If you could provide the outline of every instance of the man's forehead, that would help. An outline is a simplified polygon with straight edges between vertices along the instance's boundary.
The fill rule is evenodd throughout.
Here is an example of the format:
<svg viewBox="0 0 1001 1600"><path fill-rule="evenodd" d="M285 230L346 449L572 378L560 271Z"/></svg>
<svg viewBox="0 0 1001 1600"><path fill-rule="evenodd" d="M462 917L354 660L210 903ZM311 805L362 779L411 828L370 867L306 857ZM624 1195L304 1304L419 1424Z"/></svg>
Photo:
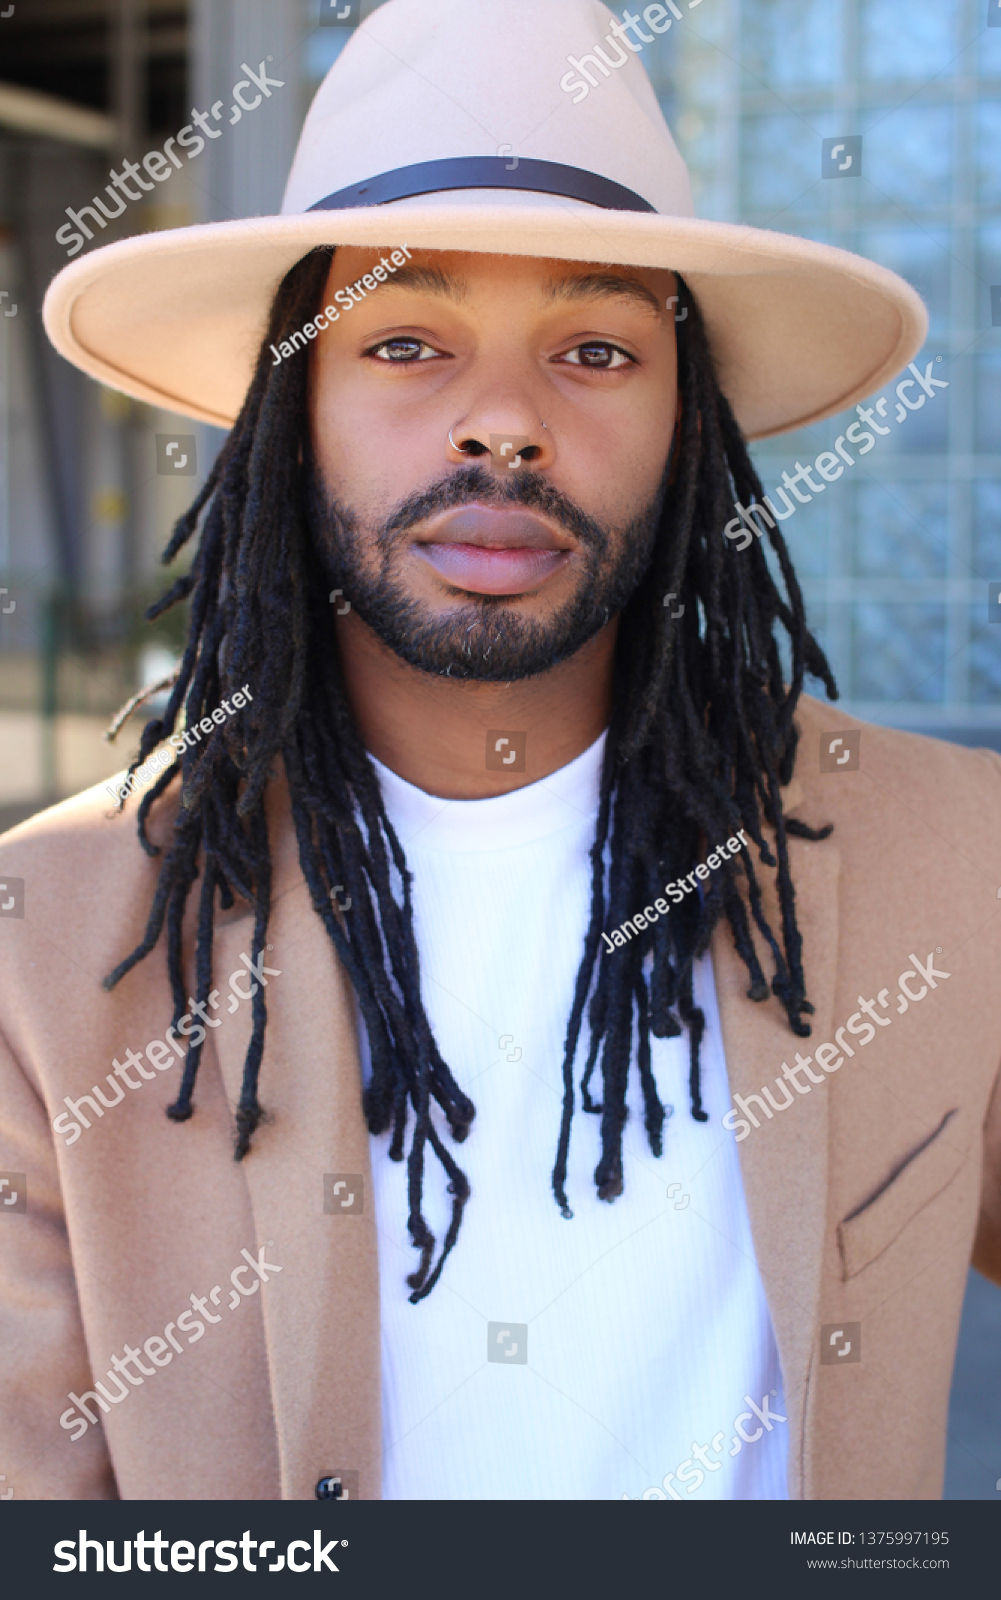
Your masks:
<svg viewBox="0 0 1001 1600"><path fill-rule="evenodd" d="M662 301L643 279L639 270L626 266L599 265L583 262L566 262L520 257L514 259L535 269L527 274L535 280L535 291L543 302L552 305L614 298L628 300L662 316ZM445 256L437 261L431 251L422 257L414 251L416 258L397 268L389 282L395 287L438 296L458 304L466 301L474 291L477 276L511 272L512 257L499 255Z"/></svg>

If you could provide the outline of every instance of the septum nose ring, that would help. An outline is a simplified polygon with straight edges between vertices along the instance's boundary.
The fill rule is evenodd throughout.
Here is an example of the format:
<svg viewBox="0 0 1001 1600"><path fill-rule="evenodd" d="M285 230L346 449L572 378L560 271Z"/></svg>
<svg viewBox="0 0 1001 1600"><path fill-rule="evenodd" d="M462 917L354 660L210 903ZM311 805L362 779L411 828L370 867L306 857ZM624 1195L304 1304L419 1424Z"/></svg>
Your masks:
<svg viewBox="0 0 1001 1600"><path fill-rule="evenodd" d="M448 441L452 449L462 454L473 453L468 449L467 444L457 444L454 440L452 434L452 427L449 428L448 435ZM547 425L544 421L541 425L543 429L547 429ZM484 448L481 444L480 448L481 452ZM473 442L479 444L479 440Z"/></svg>

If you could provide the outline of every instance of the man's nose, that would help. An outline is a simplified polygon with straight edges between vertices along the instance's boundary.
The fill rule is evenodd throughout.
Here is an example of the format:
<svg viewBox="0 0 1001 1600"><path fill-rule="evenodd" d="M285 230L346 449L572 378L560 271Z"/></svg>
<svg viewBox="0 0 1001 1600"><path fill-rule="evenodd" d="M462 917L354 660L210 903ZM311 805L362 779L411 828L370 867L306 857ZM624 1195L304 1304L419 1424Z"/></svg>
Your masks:
<svg viewBox="0 0 1001 1600"><path fill-rule="evenodd" d="M445 445L447 459L454 464L490 454L492 468L500 472L516 471L524 465L541 472L552 466L556 457L556 444L552 431L529 403L512 401L506 404L496 402L473 407L450 427Z"/></svg>

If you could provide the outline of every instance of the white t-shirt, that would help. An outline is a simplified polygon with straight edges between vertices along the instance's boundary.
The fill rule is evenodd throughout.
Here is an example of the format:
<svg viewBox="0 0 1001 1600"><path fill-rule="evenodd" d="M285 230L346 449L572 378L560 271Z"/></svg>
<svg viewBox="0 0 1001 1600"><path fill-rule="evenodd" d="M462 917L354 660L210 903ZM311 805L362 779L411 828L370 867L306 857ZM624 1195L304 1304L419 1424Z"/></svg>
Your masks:
<svg viewBox="0 0 1001 1600"><path fill-rule="evenodd" d="M428 796L375 761L386 805L414 876L414 918L425 1006L443 1057L477 1111L468 1139L457 1147L439 1114L435 1123L472 1185L457 1242L432 1293L413 1306L405 1280L419 1259L407 1233L407 1165L388 1160L389 1132L370 1141L382 1293L383 1497L390 1499L606 1499L637 1498L724 1499L785 1498L787 1435L779 1362L750 1232L735 1142L720 1126L730 1100L710 961L697 966L695 995L708 1020L702 1051L702 1097L710 1121L698 1124L689 1113L687 1037L652 1041L652 1064L661 1100L672 1107L660 1160L648 1148L636 1062L631 1070L623 1143L624 1193L611 1203L598 1200L592 1175L600 1154L600 1117L574 1109L567 1184L572 1220L562 1218L550 1187L561 1117L563 1045L589 912L591 863L604 737L573 762L544 780L497 798L457 803ZM423 1210L440 1248L452 1210L445 1175L428 1147ZM574 1075L578 1086L586 1054L586 1023ZM370 1073L367 1037L360 1023L363 1070ZM600 1068L595 1069L592 1097L601 1100Z"/></svg>

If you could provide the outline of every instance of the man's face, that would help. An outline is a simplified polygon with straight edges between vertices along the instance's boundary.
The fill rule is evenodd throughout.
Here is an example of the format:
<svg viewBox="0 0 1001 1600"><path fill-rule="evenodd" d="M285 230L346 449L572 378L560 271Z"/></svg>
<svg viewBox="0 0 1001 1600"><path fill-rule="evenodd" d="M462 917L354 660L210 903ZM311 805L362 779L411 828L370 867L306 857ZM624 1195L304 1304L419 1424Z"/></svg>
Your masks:
<svg viewBox="0 0 1001 1600"><path fill-rule="evenodd" d="M588 642L627 602L649 561L676 415L677 373L673 316L665 309L675 283L670 272L479 254L418 251L349 309L334 296L390 255L387 250L338 248L323 303L340 306L340 319L315 342L311 380L311 426L325 506L324 534L336 576L358 615L402 658L426 671L503 682L544 671Z"/></svg>

